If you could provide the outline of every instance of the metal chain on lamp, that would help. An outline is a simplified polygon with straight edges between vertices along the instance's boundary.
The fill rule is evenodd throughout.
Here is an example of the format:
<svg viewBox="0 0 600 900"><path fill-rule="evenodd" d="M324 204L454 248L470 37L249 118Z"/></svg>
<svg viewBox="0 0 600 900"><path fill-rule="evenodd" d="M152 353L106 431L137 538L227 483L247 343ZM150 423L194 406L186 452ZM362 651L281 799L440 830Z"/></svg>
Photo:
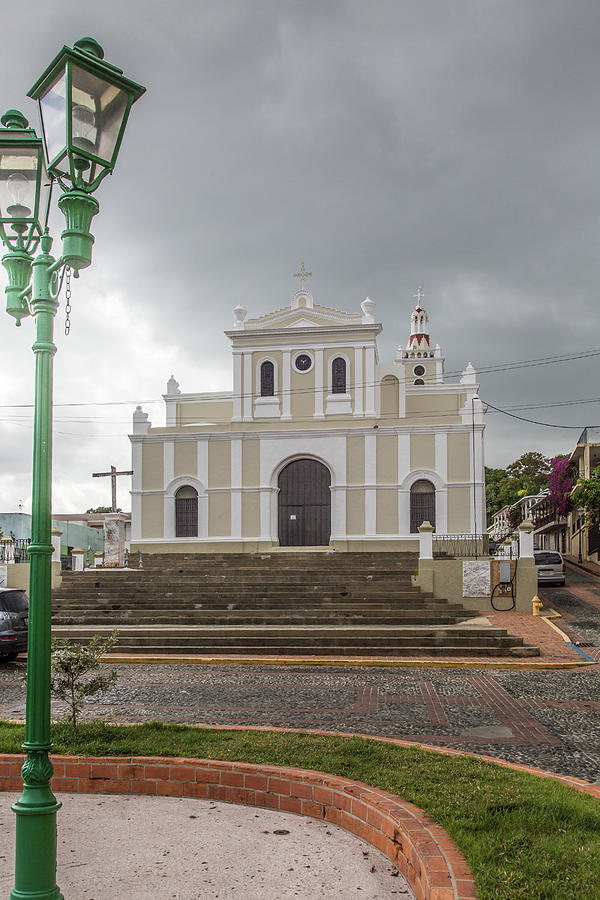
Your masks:
<svg viewBox="0 0 600 900"><path fill-rule="evenodd" d="M70 266L66 266L66 275L65 298L66 302L65 309L65 336L69 335L71 326L70 317L72 307L70 303L71 297L71 270Z"/></svg>

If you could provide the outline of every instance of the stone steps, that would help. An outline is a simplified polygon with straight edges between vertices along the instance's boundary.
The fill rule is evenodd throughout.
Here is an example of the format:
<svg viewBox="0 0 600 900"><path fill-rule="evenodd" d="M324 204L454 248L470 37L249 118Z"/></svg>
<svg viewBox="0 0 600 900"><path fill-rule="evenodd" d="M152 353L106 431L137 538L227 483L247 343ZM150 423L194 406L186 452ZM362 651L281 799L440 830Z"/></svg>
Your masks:
<svg viewBox="0 0 600 900"><path fill-rule="evenodd" d="M105 570L65 573L62 584L53 597L53 633L88 641L93 634L120 630L118 652L148 654L279 656L309 655L352 656L520 656L540 652L500 629L467 623L479 614L413 587L410 576L419 565L415 554L332 553L328 551L315 553L143 555L143 569Z"/></svg>
<svg viewBox="0 0 600 900"><path fill-rule="evenodd" d="M327 617L315 615L307 616L282 615L276 619L279 626L302 625L333 625L348 626L375 625L379 626L394 625L400 627L407 625L450 625L456 622L456 617L433 614L429 616L416 614L403 616L380 616L334 615ZM217 625L241 627L248 625L268 625L274 623L271 616L257 616L245 613L237 617L231 615L223 616L208 614L204 616L187 614L179 616L140 614L129 615L125 613L121 615L113 614L109 617L115 628L122 624L129 624L134 620L136 625L142 627L147 624L160 625L166 622L173 625ZM52 622L57 625L106 625L107 616L86 611L81 615L74 613L68 616L55 615Z"/></svg>
<svg viewBox="0 0 600 900"><path fill-rule="evenodd" d="M537 656L537 649L525 646L501 629L464 627L395 628L389 626L381 628L314 628L296 627L218 628L170 627L142 628L129 626L121 631L115 652L131 654L152 654L278 656L334 655L351 656L417 656L421 655L480 656ZM53 636L58 637L68 635L76 640L87 641L100 630L104 633L111 630L105 626L101 629L64 627L53 626Z"/></svg>

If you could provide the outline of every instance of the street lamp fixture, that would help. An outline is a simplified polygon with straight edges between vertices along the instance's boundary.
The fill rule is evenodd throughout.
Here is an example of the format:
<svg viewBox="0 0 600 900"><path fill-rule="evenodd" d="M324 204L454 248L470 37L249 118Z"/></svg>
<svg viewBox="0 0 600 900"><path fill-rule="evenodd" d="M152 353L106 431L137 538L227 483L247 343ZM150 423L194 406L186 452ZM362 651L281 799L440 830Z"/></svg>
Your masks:
<svg viewBox="0 0 600 900"><path fill-rule="evenodd" d="M92 193L114 168L131 107L146 89L124 77L122 70L104 61L102 48L93 38L83 38L71 48L64 46L27 95L38 101L42 121L43 141L38 138L21 112L10 110L0 120L4 128L0 129L0 237L8 252L1 259L8 276L7 311L19 324L31 314L36 320L33 473L29 594L30 598L25 750L26 758L22 769L23 791L13 807L16 817L15 883L9 900L63 900L56 882L56 814L61 805L51 792L50 675L51 607L51 477L53 356L57 350L53 342L53 326L64 274L71 269L75 275L91 264L93 237L89 227L100 206ZM66 218L60 258L51 256L52 240L47 229L52 185L56 180L62 192L57 204Z"/></svg>
<svg viewBox="0 0 600 900"><path fill-rule="evenodd" d="M578 562L582 564L582 535L584 523L585 508L581 507L577 509L579 529L579 539L578 558Z"/></svg>

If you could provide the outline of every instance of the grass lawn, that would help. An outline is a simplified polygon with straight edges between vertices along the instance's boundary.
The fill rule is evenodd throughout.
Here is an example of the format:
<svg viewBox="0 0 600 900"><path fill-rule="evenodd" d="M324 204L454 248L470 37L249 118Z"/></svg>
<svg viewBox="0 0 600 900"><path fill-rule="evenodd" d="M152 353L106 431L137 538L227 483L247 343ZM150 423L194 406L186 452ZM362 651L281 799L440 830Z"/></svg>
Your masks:
<svg viewBox="0 0 600 900"><path fill-rule="evenodd" d="M509 770L468 757L453 757L359 738L247 731L210 730L155 722L133 726L111 726L100 722L82 723L75 731L66 722L53 726L54 751L61 754L138 756L145 755L209 758L309 768L348 777L388 790L424 809L430 817L445 828L466 857L475 878L481 900L575 900L600 900L600 803L557 782ZM0 722L0 752L20 752L25 726Z"/></svg>

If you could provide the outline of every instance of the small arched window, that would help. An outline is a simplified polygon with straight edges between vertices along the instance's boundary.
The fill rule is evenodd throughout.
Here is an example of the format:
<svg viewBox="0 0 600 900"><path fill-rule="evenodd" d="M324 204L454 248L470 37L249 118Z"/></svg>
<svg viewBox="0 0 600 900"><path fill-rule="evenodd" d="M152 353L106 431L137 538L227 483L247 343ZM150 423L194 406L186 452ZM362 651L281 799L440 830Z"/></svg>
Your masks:
<svg viewBox="0 0 600 900"><path fill-rule="evenodd" d="M423 479L419 479L411 486L410 493L410 533L417 533L420 525L425 521L429 521L435 530L436 523L435 518L435 487L430 481Z"/></svg>
<svg viewBox="0 0 600 900"><path fill-rule="evenodd" d="M260 395L263 397L267 397L274 396L274 364L270 361L266 361L262 363L260 370Z"/></svg>
<svg viewBox="0 0 600 900"><path fill-rule="evenodd" d="M332 365L332 393L337 394L342 393L346 393L346 362L343 358L339 357L333 360Z"/></svg>
<svg viewBox="0 0 600 900"><path fill-rule="evenodd" d="M175 499L175 537L198 537L198 495L196 490L190 486L183 486L176 492Z"/></svg>

